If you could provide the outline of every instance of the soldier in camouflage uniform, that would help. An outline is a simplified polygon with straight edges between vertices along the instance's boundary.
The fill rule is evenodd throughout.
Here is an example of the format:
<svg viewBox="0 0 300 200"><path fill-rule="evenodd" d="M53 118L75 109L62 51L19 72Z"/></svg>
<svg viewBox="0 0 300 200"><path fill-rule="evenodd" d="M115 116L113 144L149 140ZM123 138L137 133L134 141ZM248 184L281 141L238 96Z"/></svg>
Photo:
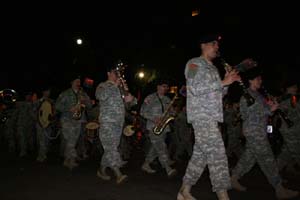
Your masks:
<svg viewBox="0 0 300 200"><path fill-rule="evenodd" d="M79 76L75 76L71 83L71 88L68 89L62 92L58 97L55 104L55 108L60 115L60 119L62 130L62 135L63 133L65 147L64 152L64 166L72 170L75 167L79 164L75 162L78 156L75 148L82 128L82 124L86 122L86 116L84 110L92 107L92 103L87 93L82 90L81 85L81 80ZM75 117L75 113L81 113L81 117L79 119Z"/></svg>
<svg viewBox="0 0 300 200"><path fill-rule="evenodd" d="M17 110L17 118L16 125L17 129L16 132L19 146L20 150L19 155L21 157L27 156L28 150L33 150L33 145L34 131L33 126L34 128L34 119L35 121L34 109L32 99L32 94L33 93L29 92L25 94L25 100L17 102L16 108Z"/></svg>
<svg viewBox="0 0 300 200"><path fill-rule="evenodd" d="M227 90L228 85L240 79L236 71L227 72L223 81L221 81L217 68L213 65L212 60L217 56L219 47L218 44L219 37L215 35L209 35L203 37L200 42L202 53L200 57L190 59L186 64L185 73L187 89L187 117L188 123L191 123L194 129L195 142L194 144L192 156L188 164L183 180L182 185L177 196L177 200L196 200L190 193L191 187L197 182L206 166L208 165L213 192L216 192L219 199L225 200L229 199L228 197L227 190L231 188L228 166L228 162L226 157L224 145L221 134L218 128L218 122L223 122L223 106L222 99Z"/></svg>
<svg viewBox="0 0 300 200"><path fill-rule="evenodd" d="M276 195L279 199L284 198L291 198L297 196L298 192L286 189L282 185L282 180L279 174L277 164L267 137L266 129L267 125L267 117L278 108L278 104L271 101L265 101L261 94L258 91L261 86L262 81L259 68L255 68L247 72L247 78L249 81L248 93L255 99L255 104L248 106L244 97L241 98L240 103L240 110L243 121L243 133L246 139L246 145L245 150L232 172L232 187L237 190L245 192L246 188L239 184L238 180L245 174L250 171L255 164L257 162L261 169L276 192Z"/></svg>
<svg viewBox="0 0 300 200"><path fill-rule="evenodd" d="M114 66L107 68L107 81L101 83L97 86L95 94L96 98L99 102L99 121L100 125L99 136L101 142L104 150L104 154L102 155L100 167L97 171L97 176L104 180L110 180L111 178L106 172L106 168L110 168L114 171L116 178L116 183L119 184L123 182L127 179L127 175L123 174L120 170L124 163L118 151L119 146L124 124L125 118L125 104L131 106L136 104L136 100L130 93L122 98L120 90L121 84L124 90L128 91L128 87L123 81L123 85L119 78Z"/></svg>
<svg viewBox="0 0 300 200"><path fill-rule="evenodd" d="M167 109L171 100L165 95L169 88L167 81L163 80L159 80L157 84L157 91L149 95L145 98L143 103L141 107L140 114L147 120L146 129L147 129L149 138L151 142L151 146L146 155L145 161L142 166L142 170L148 173L155 173L155 169L154 171L149 164L158 157L159 161L164 169L166 170L168 176L170 177L176 174L176 170L171 168L169 161L170 160L166 143L165 142L166 138L166 134L170 131L170 128L167 124L167 126L160 135L156 135L152 132L154 127L160 121L165 109Z"/></svg>
<svg viewBox="0 0 300 200"><path fill-rule="evenodd" d="M286 93L282 99L280 104L280 108L286 113L287 113L288 118L295 124L291 127L289 127L282 118L281 123L280 132L283 138L283 144L281 152L277 158L279 170L281 170L287 167L287 170L291 172L295 172L294 164L300 165L300 146L299 148L300 140L300 105L299 96L297 96L297 92L298 88L297 83L292 81L286 84Z"/></svg>
<svg viewBox="0 0 300 200"><path fill-rule="evenodd" d="M3 135L4 141L8 148L8 151L11 153L15 153L16 151L16 127L17 115L16 102L11 102L7 104L3 104L5 108L3 109L1 114L4 116L2 116L3 124Z"/></svg>
<svg viewBox="0 0 300 200"><path fill-rule="evenodd" d="M51 133L53 130L50 124L48 127L42 127L42 126L38 120L37 118L36 120L36 128L38 147L38 155L36 160L39 162L43 162L45 161L47 157L48 147L49 143L50 143L49 138L52 134ZM42 93L42 97L36 102L34 106L35 108L35 114L36 118L38 117L39 113L39 109L41 105L44 101L47 101L52 104L53 108L54 106L54 100L50 99L50 95L51 93L50 88L47 88L47 87L43 89Z"/></svg>

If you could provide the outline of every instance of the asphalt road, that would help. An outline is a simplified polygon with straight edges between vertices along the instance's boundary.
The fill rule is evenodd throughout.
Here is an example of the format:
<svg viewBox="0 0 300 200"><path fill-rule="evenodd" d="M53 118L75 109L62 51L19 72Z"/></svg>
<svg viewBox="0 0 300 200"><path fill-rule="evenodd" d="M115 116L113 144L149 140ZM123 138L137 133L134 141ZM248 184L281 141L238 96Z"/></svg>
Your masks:
<svg viewBox="0 0 300 200"><path fill-rule="evenodd" d="M71 171L62 166L62 158L57 157L57 155L50 155L48 161L42 164L36 162L33 156L23 159L17 158L2 151L1 153L0 176L0 200L176 200L176 196L179 189L187 162L185 161L179 162L174 165L178 170L178 174L172 178L168 178L166 174L158 163L152 166L159 171L155 174L151 175L147 174L139 169L143 161L143 156L141 152L138 152L132 156L128 163L122 170L129 176L128 181L120 185L116 184L114 178L110 181L104 181L96 177L96 172L99 161L95 157L81 162L79 167ZM249 188L246 192L238 192L230 189L229 194L232 200L241 200L265 199L270 200L275 199L274 191L257 166L242 178L241 183ZM206 170L198 182L192 189L192 193L197 199L206 200L212 200L217 199L216 195L211 191L211 186L208 171ZM288 174L283 174L284 179L288 181L286 184L289 188L300 190L300 175Z"/></svg>

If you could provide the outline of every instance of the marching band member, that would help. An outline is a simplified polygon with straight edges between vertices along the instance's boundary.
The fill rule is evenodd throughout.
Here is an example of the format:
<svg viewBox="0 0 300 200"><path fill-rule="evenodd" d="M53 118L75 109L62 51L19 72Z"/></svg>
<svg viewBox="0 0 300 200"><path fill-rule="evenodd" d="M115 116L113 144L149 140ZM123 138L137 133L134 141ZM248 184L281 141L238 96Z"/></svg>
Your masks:
<svg viewBox="0 0 300 200"><path fill-rule="evenodd" d="M123 85L125 90L128 91L127 85L119 78L118 73L115 66L111 66L107 68L107 80L101 83L97 86L95 94L96 98L99 102L99 122L100 124L99 135L104 151L101 160L100 167L97 171L97 176L104 180L110 180L111 178L106 172L106 168L110 168L114 171L116 178L116 183L119 184L123 182L127 179L127 175L123 174L120 169L124 163L118 151L118 147L120 142L120 138L122 134L125 118L125 104L136 104L136 100L130 93L126 94L123 99L120 89L121 85Z"/></svg>
<svg viewBox="0 0 300 200"><path fill-rule="evenodd" d="M86 122L86 118L85 114L84 109L88 109L92 107L92 103L89 96L82 90L81 85L81 80L79 76L75 76L71 82L71 88L68 89L62 92L57 99L55 106L56 110L60 113L60 120L62 128L62 132L64 139L65 143L64 160L64 166L72 170L75 167L79 165L76 163L77 153L75 147L79 138L82 127L82 123Z"/></svg>

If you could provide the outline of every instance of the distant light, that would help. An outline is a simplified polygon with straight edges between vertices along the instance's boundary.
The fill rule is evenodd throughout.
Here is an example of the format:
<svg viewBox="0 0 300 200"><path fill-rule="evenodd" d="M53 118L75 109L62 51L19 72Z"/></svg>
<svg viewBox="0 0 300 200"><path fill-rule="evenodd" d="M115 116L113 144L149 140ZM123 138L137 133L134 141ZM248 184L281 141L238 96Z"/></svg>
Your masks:
<svg viewBox="0 0 300 200"><path fill-rule="evenodd" d="M138 77L142 79L142 77L143 79L145 75L144 72L139 72L138 75Z"/></svg>
<svg viewBox="0 0 300 200"><path fill-rule="evenodd" d="M170 92L171 93L175 93L173 94L177 93L178 89L178 87L176 86L171 86L170 89L169 93Z"/></svg>
<svg viewBox="0 0 300 200"><path fill-rule="evenodd" d="M200 10L198 9L196 9L192 11L192 15L193 17L199 15Z"/></svg>
<svg viewBox="0 0 300 200"><path fill-rule="evenodd" d="M80 38L76 40L77 44L80 45L82 44L82 38L81 40Z"/></svg>

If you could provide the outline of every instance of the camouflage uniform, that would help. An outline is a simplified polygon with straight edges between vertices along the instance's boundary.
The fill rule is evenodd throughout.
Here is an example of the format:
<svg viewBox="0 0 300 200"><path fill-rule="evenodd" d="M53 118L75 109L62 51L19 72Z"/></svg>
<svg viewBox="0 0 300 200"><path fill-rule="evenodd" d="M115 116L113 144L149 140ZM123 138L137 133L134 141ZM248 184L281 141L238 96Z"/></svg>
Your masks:
<svg viewBox="0 0 300 200"><path fill-rule="evenodd" d="M291 100L291 96L289 95L284 98L284 99L280 104L280 106L294 124L293 126L289 128L283 119L281 119L281 123L280 132L283 138L283 145L281 151L281 152L277 158L278 164L278 166L280 170L282 169L289 164L294 164L295 162L299 164L300 164L300 149L299 145L300 139L300 103L299 99L295 107L296 108L292 107L290 100Z"/></svg>
<svg viewBox="0 0 300 200"><path fill-rule="evenodd" d="M8 108L4 111L7 119L3 127L4 137L5 142L7 143L9 152L13 153L16 152L16 130L17 114L18 113L15 105Z"/></svg>
<svg viewBox="0 0 300 200"><path fill-rule="evenodd" d="M100 83L97 87L95 95L97 100L99 100L99 109L100 107L99 116L99 124L100 122L99 136L104 150L104 154L102 155L101 164L101 168L121 168L124 162L120 156L118 149L125 119L125 105L121 96L120 90L114 82L110 81L105 81L107 82Z"/></svg>
<svg viewBox="0 0 300 200"><path fill-rule="evenodd" d="M242 145L240 140L241 132L241 123L235 121L239 113L239 111L235 110L231 107L230 108L226 108L224 112L224 121L226 125L227 143L226 152L227 150L227 154L230 158L233 154L238 158L239 158L242 152Z"/></svg>
<svg viewBox="0 0 300 200"><path fill-rule="evenodd" d="M82 124L86 122L86 119L85 112L83 112L81 118L78 120L72 118L73 114L74 113L70 112L71 107L72 107L78 103L78 99L77 95L73 89L69 88L61 93L57 99L56 102L55 106L56 110L60 113L60 120L62 129L62 133L64 138L65 149L64 153L65 161L75 162L75 160L77 157L77 153L75 148L79 138L81 130ZM87 100L84 103L87 109L91 108L92 105L89 96L84 92L81 93L82 98Z"/></svg>
<svg viewBox="0 0 300 200"><path fill-rule="evenodd" d="M17 136L20 149L20 153L19 154L21 157L26 155L27 154L27 150L33 150L34 138L34 128L33 130L35 117L34 112L33 103L28 101L19 101L21 102L17 102L17 119L16 123L17 129Z"/></svg>
<svg viewBox="0 0 300 200"><path fill-rule="evenodd" d="M223 96L227 91L227 87L222 88L221 81L217 68L213 65L209 63L202 57L199 57L189 60L185 69L185 75L187 82L187 117L188 123L192 123L194 130L195 142L192 156L188 164L183 180L183 184L192 186L197 182L206 166L207 164L210 172L210 178L213 188L211 189L215 192L220 192L231 188L231 184L229 176L228 163L222 138L222 136L218 127L218 122L223 122L223 107L222 100Z"/></svg>
<svg viewBox="0 0 300 200"><path fill-rule="evenodd" d="M155 125L154 122L155 118L161 117L163 113L163 108L166 109L169 105L170 101L171 101L169 97L165 96L161 96L160 98L156 92L147 96L144 101L141 107L140 114L147 120L146 125L146 130L147 128L149 138L151 142L151 145L146 155L145 162L150 164L153 161L158 157L159 160L163 168L165 168L168 174L169 174L171 168L169 165L169 158L167 146L165 142L167 136L167 132L169 132L171 128L167 125L165 129L160 135L156 135L153 133L153 129Z"/></svg>
<svg viewBox="0 0 300 200"><path fill-rule="evenodd" d="M246 143L245 150L232 172L232 176L237 177L238 179L251 170L257 161L258 164L272 186L275 188L281 183L281 180L271 147L269 143L266 131L267 123L267 116L272 114L269 108L265 103L263 98L258 92L248 89L250 95L255 98L255 102L252 106L248 107L246 101L244 97L241 98L240 105L240 111L242 116L243 122L243 132L246 139Z"/></svg>
<svg viewBox="0 0 300 200"><path fill-rule="evenodd" d="M178 142L177 147L176 145L175 159L180 160L180 156L184 154L186 152L189 158L192 156L193 146L193 130L191 125L187 123L187 116L186 111L181 111L177 116L174 121L174 135L176 135Z"/></svg>

